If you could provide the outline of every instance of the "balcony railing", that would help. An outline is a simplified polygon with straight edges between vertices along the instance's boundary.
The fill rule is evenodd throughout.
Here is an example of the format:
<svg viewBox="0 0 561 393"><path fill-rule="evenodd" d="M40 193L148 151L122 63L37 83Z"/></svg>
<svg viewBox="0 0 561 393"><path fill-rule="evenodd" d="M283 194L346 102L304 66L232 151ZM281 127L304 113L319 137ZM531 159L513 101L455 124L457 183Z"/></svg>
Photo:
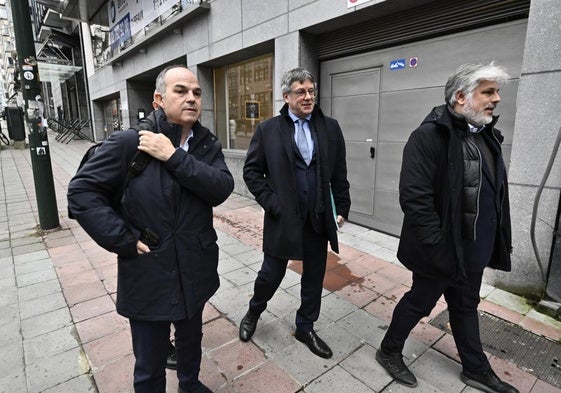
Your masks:
<svg viewBox="0 0 561 393"><path fill-rule="evenodd" d="M119 58L126 56L132 49L148 43L150 38L164 26L168 24L174 24L181 19L181 15L187 15L194 9L205 5L207 9L209 0L176 0L172 7L167 11L155 19L146 24L139 32L131 36L117 45L111 39L111 33L108 27L97 25L90 25L91 32L95 69L99 68L109 63L111 64Z"/></svg>

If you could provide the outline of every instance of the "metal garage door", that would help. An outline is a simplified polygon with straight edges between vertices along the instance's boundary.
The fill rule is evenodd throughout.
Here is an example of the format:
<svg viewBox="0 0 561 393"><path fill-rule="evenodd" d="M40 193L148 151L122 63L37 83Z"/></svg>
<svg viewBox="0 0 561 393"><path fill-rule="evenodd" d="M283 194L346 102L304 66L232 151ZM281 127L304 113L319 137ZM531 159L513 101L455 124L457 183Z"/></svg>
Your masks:
<svg viewBox="0 0 561 393"><path fill-rule="evenodd" d="M468 62L488 62L492 60L505 67L514 79L501 90L502 99L497 112L501 114L498 126L505 136L504 148L507 166L514 127L515 103L526 31L526 20L512 22L431 39L333 60L323 61L320 65L320 104L325 113L339 120L346 140L352 203L350 220L387 233L399 235L403 215L398 202L398 184L403 146L412 130L417 127L432 107L443 103L443 84L458 65ZM398 60L404 63L404 68L389 67Z"/></svg>

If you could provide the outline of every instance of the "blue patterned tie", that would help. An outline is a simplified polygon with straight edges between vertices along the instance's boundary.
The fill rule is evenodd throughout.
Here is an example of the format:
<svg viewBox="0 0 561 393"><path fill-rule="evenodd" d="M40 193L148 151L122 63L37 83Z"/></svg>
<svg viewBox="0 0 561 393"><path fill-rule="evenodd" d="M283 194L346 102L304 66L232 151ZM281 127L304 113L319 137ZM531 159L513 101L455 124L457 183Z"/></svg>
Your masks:
<svg viewBox="0 0 561 393"><path fill-rule="evenodd" d="M306 138L303 124L308 120L304 119L298 119L296 123L297 123L296 131L297 133L297 145L302 156L307 165L309 165L311 161L311 157L308 142Z"/></svg>

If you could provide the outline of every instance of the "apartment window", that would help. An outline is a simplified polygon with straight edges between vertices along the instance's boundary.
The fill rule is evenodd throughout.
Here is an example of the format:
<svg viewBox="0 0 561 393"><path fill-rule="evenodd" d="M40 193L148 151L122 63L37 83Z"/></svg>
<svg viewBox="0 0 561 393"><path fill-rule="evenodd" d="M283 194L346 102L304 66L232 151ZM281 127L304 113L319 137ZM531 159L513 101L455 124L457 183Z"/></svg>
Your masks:
<svg viewBox="0 0 561 393"><path fill-rule="evenodd" d="M258 123L273 116L272 80L273 76L273 54L269 54L214 69L215 100L216 120L215 129L220 139L229 149L246 150Z"/></svg>

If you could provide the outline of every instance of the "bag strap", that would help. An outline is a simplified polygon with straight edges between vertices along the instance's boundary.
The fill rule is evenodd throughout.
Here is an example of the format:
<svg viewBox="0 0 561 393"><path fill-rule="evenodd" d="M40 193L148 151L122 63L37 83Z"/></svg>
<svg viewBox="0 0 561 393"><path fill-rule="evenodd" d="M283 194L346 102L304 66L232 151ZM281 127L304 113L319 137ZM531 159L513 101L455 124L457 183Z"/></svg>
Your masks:
<svg viewBox="0 0 561 393"><path fill-rule="evenodd" d="M134 155L129 165L123 186L123 192L133 178L141 174L145 169L150 161L152 157L148 154L141 151L137 151ZM152 112L145 120L139 124L131 126L130 128L134 129L138 132L142 130L152 130L154 133L155 126L155 121L154 112Z"/></svg>

